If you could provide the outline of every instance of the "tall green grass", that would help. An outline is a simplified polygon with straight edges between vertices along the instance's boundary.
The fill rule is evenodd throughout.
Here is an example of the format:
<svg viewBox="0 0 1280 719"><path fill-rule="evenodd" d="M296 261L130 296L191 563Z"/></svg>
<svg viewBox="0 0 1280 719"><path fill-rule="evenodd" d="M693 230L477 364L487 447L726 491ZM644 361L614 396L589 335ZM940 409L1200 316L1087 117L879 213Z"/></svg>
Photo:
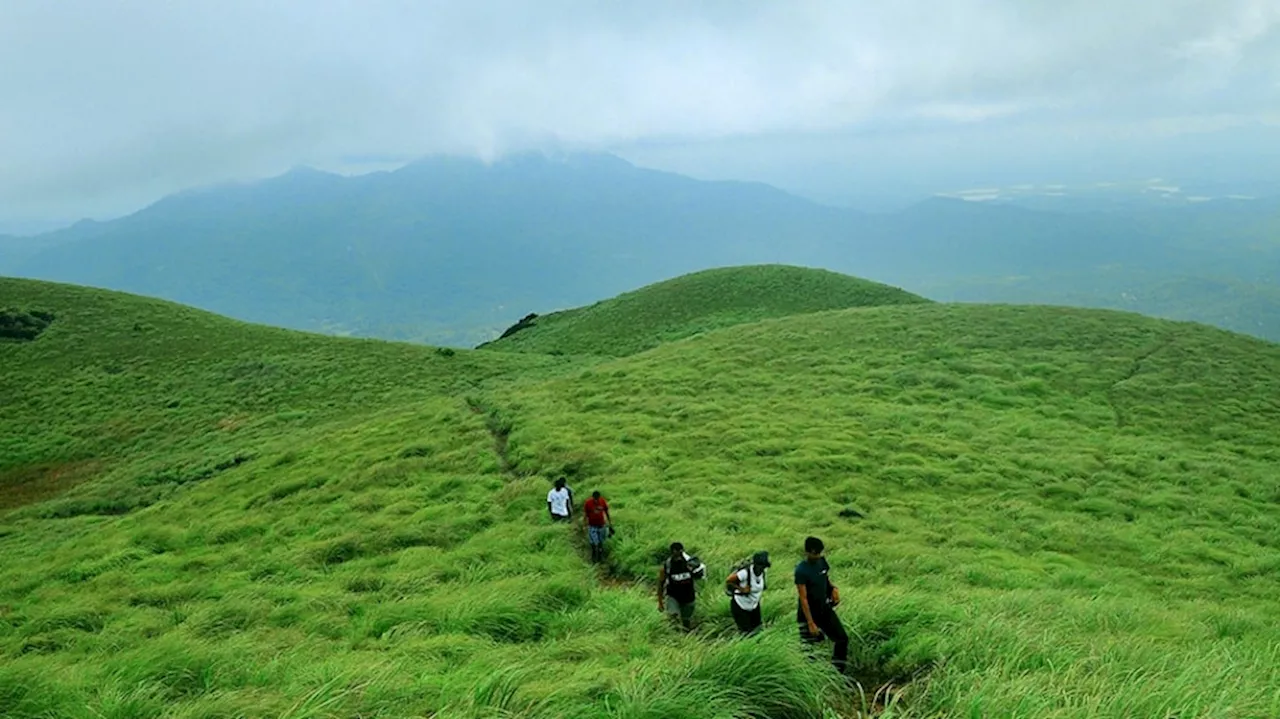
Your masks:
<svg viewBox="0 0 1280 719"><path fill-rule="evenodd" d="M53 311L57 318L35 342L1 344L0 489L23 484L22 501L0 513L0 715L16 717L638 717L850 717L875 707L885 717L1262 717L1279 715L1280 486L1276 477L1280 349L1208 328L1106 313L1038 308L909 306L827 313L734 327L611 361L407 347L274 331L123 295L35 283L0 281L0 305ZM789 571L809 533L826 539L861 689L841 685L828 667L829 646L807 649L797 639ZM597 487L609 497L619 531L600 574L582 560L580 528L549 523L543 503L549 479L565 473L581 499ZM656 610L651 582L666 544L679 539L711 565L694 633L681 632ZM760 548L775 557L760 638L738 639L718 583L734 562Z"/></svg>
<svg viewBox="0 0 1280 719"><path fill-rule="evenodd" d="M723 567L755 548L779 557L765 618L782 626L793 621L787 573L808 533L823 536L846 600L842 612L854 639L853 662L865 677L909 685L896 712L905 716L1267 716L1280 714L1276 595L1280 595L1280 490L1274 470L1280 457L1280 347L1194 326L1145 320L1130 315L1037 308L920 306L827 313L730 329L507 393L515 465L533 473L571 472L582 489L599 487L611 500L622 532L613 552L621 575L645 576L662 544L676 539Z"/></svg>

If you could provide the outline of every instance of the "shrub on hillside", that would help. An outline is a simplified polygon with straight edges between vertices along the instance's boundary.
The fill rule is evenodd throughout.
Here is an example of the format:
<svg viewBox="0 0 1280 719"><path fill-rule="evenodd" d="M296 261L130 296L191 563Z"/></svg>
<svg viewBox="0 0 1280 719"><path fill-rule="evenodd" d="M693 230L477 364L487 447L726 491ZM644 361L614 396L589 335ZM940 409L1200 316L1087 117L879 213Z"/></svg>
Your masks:
<svg viewBox="0 0 1280 719"><path fill-rule="evenodd" d="M30 341L36 339L53 321L54 315L48 312L40 311L27 311L11 308L2 308L0 312L0 339L10 339L22 341Z"/></svg>
<svg viewBox="0 0 1280 719"><path fill-rule="evenodd" d="M535 313L531 313L521 318L517 323L507 329L500 335L499 339L504 339L518 332L534 326L535 321L539 316Z"/></svg>

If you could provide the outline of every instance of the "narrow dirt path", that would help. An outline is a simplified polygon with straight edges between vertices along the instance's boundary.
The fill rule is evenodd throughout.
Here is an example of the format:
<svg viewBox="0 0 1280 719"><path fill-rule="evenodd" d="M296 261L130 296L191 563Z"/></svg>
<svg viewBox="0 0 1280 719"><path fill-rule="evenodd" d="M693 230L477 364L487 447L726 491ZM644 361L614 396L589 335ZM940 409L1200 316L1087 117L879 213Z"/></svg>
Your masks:
<svg viewBox="0 0 1280 719"><path fill-rule="evenodd" d="M653 585L644 577L634 576L620 566L607 554L604 562L592 563L579 501L578 508L571 523L572 530L570 542L584 562L594 570L600 586L613 590L641 589L647 592L653 592ZM513 427L497 410L474 398L468 398L466 402L471 413L485 416L486 426L492 436L494 450L501 470L510 482L527 478L531 474L521 471L509 456L509 437ZM896 704L907 687L887 680L864 678L857 678L865 693L862 701L864 708L860 710L846 709L841 719L872 719L880 716L889 708Z"/></svg>
<svg viewBox="0 0 1280 719"><path fill-rule="evenodd" d="M492 436L495 455L498 461L500 470L510 480L520 479L523 475L518 472L509 455L509 437L512 428L510 424L502 419L495 410L486 407L478 400L474 398L467 398L466 402L469 410L474 414L485 416L486 427Z"/></svg>
<svg viewBox="0 0 1280 719"><path fill-rule="evenodd" d="M571 543L583 561L595 568L601 585L612 588L629 588L642 585L644 580L638 577L631 576L606 554L605 561L598 563L591 562L591 553L581 510L582 501L576 501L577 506L571 526L574 530L571 535ZM509 421L501 417L500 412L476 398L472 397L466 399L468 409L474 414L484 416L487 428L492 436L494 450L500 469L510 482L526 478L529 474L521 471L509 454L509 438L513 427Z"/></svg>
<svg viewBox="0 0 1280 719"><path fill-rule="evenodd" d="M1117 428L1124 428L1128 423L1128 419L1121 405L1117 400L1116 392L1122 384L1132 379L1140 373L1145 362L1160 352L1171 346L1175 341L1175 335L1168 335L1153 347L1142 352L1133 359L1129 368L1125 375L1110 385L1107 390L1107 399L1114 413Z"/></svg>

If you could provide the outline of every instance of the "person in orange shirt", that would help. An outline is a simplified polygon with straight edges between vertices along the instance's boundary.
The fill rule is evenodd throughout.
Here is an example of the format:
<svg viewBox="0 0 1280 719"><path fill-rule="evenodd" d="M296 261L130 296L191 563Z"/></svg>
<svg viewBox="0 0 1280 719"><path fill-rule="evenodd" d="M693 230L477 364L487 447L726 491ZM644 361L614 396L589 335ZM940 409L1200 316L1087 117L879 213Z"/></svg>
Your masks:
<svg viewBox="0 0 1280 719"><path fill-rule="evenodd" d="M587 522L588 541L591 548L592 563L602 561L604 557L604 543L607 537L612 534L611 518L607 501L599 491L593 491L591 498L584 503L583 509Z"/></svg>

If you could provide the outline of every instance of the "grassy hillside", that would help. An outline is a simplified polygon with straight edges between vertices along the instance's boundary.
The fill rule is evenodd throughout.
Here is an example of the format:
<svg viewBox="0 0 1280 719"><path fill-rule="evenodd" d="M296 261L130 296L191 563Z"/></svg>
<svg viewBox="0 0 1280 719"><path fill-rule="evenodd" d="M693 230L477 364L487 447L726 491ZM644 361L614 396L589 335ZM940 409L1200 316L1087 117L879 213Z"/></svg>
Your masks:
<svg viewBox="0 0 1280 719"><path fill-rule="evenodd" d="M759 547L795 562L801 537L813 532L826 539L863 675L901 681L918 676L900 716L1153 717L1256 717L1280 715L1280 606L1280 477L1280 347L1225 332L1107 312L1043 308L917 305L819 314L742 326L600 366L514 394L507 402L512 460L530 472L576 469L580 484L602 485L627 529L614 551L620 576L647 575L654 545L678 537L699 554L726 562ZM792 632L793 596L785 580L776 580L764 613L781 632Z"/></svg>
<svg viewBox="0 0 1280 719"><path fill-rule="evenodd" d="M1100 311L920 304L818 313L727 328L626 358L598 360L425 348L316 337L244 325L172 305L62 286L0 280L0 306L55 316L33 341L1 341L0 496L13 498L0 516L0 705L13 717L420 716L648 717L855 716L861 700L836 688L825 662L809 662L796 639L788 572L807 533L827 539L857 672L870 691L889 681L898 688L884 717L1274 716L1280 713L1280 483L1280 347L1213 329ZM697 632L684 636L655 611L650 580L664 545L679 538L719 573L756 548L775 555L761 639L739 642L714 581L703 588ZM595 574L582 560L577 529L548 523L543 502L549 479L562 472L580 495L600 487L613 502L618 530L607 571Z"/></svg>
<svg viewBox="0 0 1280 719"><path fill-rule="evenodd" d="M660 282L587 307L546 314L510 329L508 335L481 347L500 350L562 354L587 354L625 356L706 331L768 319L835 309L928 302L923 298L886 285L823 270L780 265L716 268Z"/></svg>
<svg viewBox="0 0 1280 719"><path fill-rule="evenodd" d="M520 702L536 702L547 716L597 716L606 703L622 716L725 716L730 708L813 717L834 700L831 678L779 636L757 647L716 643L671 632L645 592L607 588L585 568L567 527L545 522L545 479L510 474L496 450L494 426L477 397L575 366L554 358L459 351L317 337L247 325L161 302L59 285L0 279L0 305L54 314L53 322L33 341L0 341L0 438L0 713L7 717L487 716ZM780 676L797 683L779 690Z"/></svg>

